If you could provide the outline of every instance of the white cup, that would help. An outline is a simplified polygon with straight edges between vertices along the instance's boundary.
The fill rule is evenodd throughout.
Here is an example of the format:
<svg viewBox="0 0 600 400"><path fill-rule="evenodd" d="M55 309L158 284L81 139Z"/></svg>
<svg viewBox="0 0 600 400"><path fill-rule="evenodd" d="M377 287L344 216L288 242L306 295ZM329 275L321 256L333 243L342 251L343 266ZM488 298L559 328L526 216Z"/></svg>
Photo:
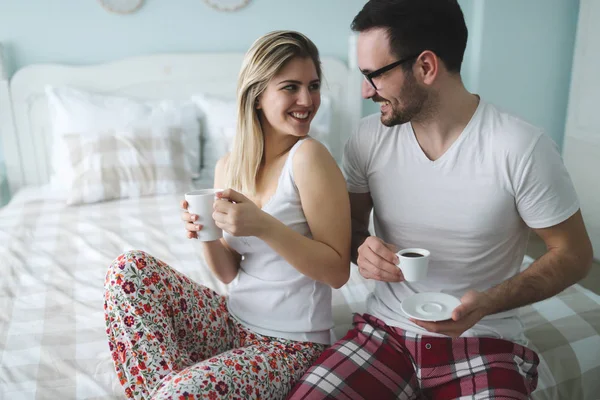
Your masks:
<svg viewBox="0 0 600 400"><path fill-rule="evenodd" d="M204 242L217 240L222 238L222 230L216 226L216 224L212 216L213 212L213 205L216 198L216 193L224 191L221 189L203 189L189 192L185 194L185 199L188 204L188 213L198 215L198 220L194 221L194 224L198 225L199 224L203 225L202 229L196 232L199 240Z"/></svg>
<svg viewBox="0 0 600 400"><path fill-rule="evenodd" d="M407 248L396 253L399 259L399 264L398 266L401 270L405 280L409 282L414 282L426 278L428 271L430 253L428 250L419 248Z"/></svg>

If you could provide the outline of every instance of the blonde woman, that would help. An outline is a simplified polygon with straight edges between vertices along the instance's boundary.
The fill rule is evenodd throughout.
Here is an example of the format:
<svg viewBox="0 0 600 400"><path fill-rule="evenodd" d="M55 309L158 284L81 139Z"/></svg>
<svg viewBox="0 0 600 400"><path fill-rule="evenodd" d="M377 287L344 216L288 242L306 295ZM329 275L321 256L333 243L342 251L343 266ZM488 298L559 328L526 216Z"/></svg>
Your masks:
<svg viewBox="0 0 600 400"><path fill-rule="evenodd" d="M283 399L293 385L330 342L330 330L333 326L331 307L331 287L340 288L349 278L350 252L350 207L343 177L335 162L323 145L308 136L310 124L320 105L321 68L317 49L309 39L297 32L276 31L259 38L247 53L239 77L237 98L238 110L237 131L232 152L216 163L215 187L228 187L215 202L212 216L224 232L224 239L203 243L205 257L216 278L230 285L228 297L224 297L178 273L162 262L142 252L128 252L114 261L107 275L106 298L108 336L117 372L128 395L137 398ZM185 212L182 216L190 239L203 227L192 224L199 217Z"/></svg>

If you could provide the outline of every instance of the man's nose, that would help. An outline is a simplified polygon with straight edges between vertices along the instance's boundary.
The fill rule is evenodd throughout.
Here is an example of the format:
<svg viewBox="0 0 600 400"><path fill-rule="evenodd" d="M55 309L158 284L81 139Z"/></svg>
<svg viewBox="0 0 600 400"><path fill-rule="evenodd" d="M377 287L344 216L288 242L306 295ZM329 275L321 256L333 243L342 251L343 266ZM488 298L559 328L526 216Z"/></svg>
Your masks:
<svg viewBox="0 0 600 400"><path fill-rule="evenodd" d="M365 79L364 78L362 83L361 90L361 94L364 99L368 99L373 97L376 93L376 91L370 83Z"/></svg>

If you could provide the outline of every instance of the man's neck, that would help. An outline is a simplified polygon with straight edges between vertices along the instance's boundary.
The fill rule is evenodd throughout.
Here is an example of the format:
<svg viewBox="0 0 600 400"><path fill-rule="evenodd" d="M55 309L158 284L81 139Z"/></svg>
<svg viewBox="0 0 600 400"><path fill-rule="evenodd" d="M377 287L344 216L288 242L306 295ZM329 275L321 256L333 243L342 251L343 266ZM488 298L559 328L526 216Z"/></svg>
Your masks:
<svg viewBox="0 0 600 400"><path fill-rule="evenodd" d="M473 116L479 104L479 96L469 93L460 81L448 83L446 87L441 90L425 112L422 119L416 118L411 123L417 140L423 151L429 159L435 160L442 156L459 137Z"/></svg>

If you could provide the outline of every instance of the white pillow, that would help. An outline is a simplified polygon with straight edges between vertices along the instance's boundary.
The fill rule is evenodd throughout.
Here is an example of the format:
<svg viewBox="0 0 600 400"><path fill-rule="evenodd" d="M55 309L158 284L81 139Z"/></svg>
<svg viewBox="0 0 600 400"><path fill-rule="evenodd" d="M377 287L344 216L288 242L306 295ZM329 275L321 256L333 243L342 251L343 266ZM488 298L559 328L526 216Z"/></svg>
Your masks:
<svg viewBox="0 0 600 400"><path fill-rule="evenodd" d="M97 94L67 87L57 87L47 86L46 90L53 136L51 186L68 190L68 183L73 181L73 168L69 161L64 136L73 134L86 135L97 135L103 132L112 132L116 130L133 130L150 126L159 131L168 132L173 129L181 130L180 139L183 143L185 165L190 175L200 171L200 128L196 106L191 101L179 102L168 100L149 102L137 101L130 98Z"/></svg>
<svg viewBox="0 0 600 400"><path fill-rule="evenodd" d="M214 170L217 162L224 155L231 150L236 130L236 120L237 116L236 101L219 98L204 94L192 96L192 101L197 105L202 124L202 168Z"/></svg>
<svg viewBox="0 0 600 400"><path fill-rule="evenodd" d="M72 205L98 202L116 199L183 192L191 187L191 176L181 155L184 150L183 131L178 128L167 128L148 124L144 127L140 126L132 129L100 131L94 134L83 135L75 133L62 136L67 154L68 163L73 172L69 181L65 183L66 188L64 192L67 204Z"/></svg>
<svg viewBox="0 0 600 400"><path fill-rule="evenodd" d="M203 122L202 133L203 138L202 145L202 150L203 154L202 159L202 168L213 169L219 159L231 150L236 130L237 107L235 100L225 99L205 94L192 95L192 100L198 107L200 116ZM318 140L322 143L331 151L329 140L331 136L332 106L332 102L330 98L326 96L321 96L321 105L315 117L311 123L310 136Z"/></svg>

